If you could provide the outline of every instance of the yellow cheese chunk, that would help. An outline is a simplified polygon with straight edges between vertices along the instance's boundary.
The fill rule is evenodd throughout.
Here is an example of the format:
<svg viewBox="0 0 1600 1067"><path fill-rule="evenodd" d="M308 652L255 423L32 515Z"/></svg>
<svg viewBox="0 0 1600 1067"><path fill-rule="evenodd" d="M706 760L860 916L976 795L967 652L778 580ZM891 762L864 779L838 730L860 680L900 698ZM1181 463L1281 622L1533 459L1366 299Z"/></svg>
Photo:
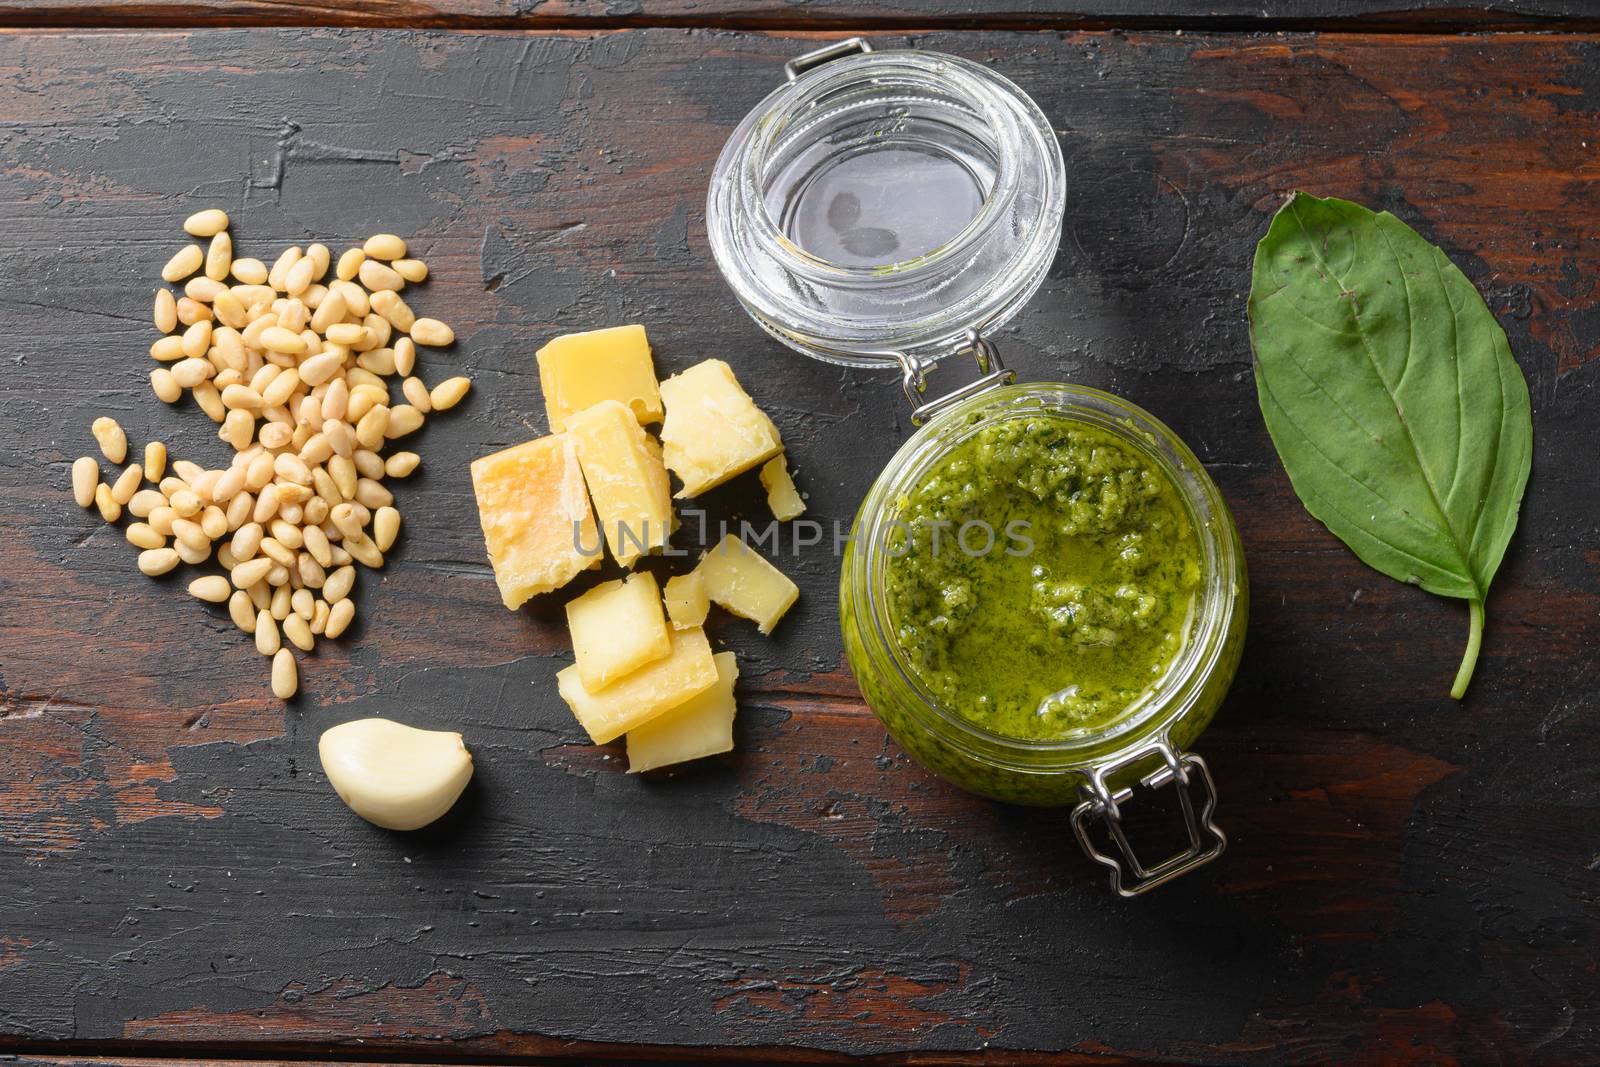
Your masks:
<svg viewBox="0 0 1600 1067"><path fill-rule="evenodd" d="M667 657L646 665L595 694L585 687L575 664L557 673L558 691L594 742L602 745L680 705L717 683L718 674L707 639L702 629L669 631L672 647Z"/></svg>
<svg viewBox="0 0 1600 1067"><path fill-rule="evenodd" d="M667 657L672 646L662 609L661 591L653 574L640 573L599 585L567 604L566 613L580 677L586 690L597 691L646 664Z"/></svg>
<svg viewBox="0 0 1600 1067"><path fill-rule="evenodd" d="M566 434L539 438L476 460L471 465L471 474L489 558L505 605L514 610L534 595L558 589L583 570L600 565L600 542L573 442Z"/></svg>
<svg viewBox="0 0 1600 1067"><path fill-rule="evenodd" d="M738 672L734 652L721 652L714 655L718 678L712 687L678 707L628 732L626 738L630 773L637 773L730 751L733 747L732 727L737 710L733 691Z"/></svg>
<svg viewBox="0 0 1600 1067"><path fill-rule="evenodd" d="M666 465L684 484L676 496L680 498L695 496L761 464L780 452L783 446L776 427L743 390L727 363L712 359L696 365L659 385L666 412L661 434Z"/></svg>
<svg viewBox="0 0 1600 1067"><path fill-rule="evenodd" d="M627 408L616 400L603 400L571 417L568 426L606 544L615 560L629 568L641 554L666 546L675 523L668 476L659 453Z"/></svg>
<svg viewBox="0 0 1600 1067"><path fill-rule="evenodd" d="M780 454L767 462L761 469L760 480L766 491L770 510L779 521L788 521L797 517L805 511L805 506L787 469L785 456Z"/></svg>
<svg viewBox="0 0 1600 1067"><path fill-rule="evenodd" d="M564 430L570 417L602 400L614 399L629 408L639 423L659 422L663 416L662 401L644 327L638 324L557 336L537 352L541 386L552 433Z"/></svg>
<svg viewBox="0 0 1600 1067"><path fill-rule="evenodd" d="M702 626L709 611L709 600L702 577L698 571L692 571L687 574L671 577L665 588L666 610L673 626L681 630Z"/></svg>
<svg viewBox="0 0 1600 1067"><path fill-rule="evenodd" d="M767 635L798 598L798 587L773 565L730 533L703 557L695 571L702 576L709 598L734 614L757 622L759 631Z"/></svg>

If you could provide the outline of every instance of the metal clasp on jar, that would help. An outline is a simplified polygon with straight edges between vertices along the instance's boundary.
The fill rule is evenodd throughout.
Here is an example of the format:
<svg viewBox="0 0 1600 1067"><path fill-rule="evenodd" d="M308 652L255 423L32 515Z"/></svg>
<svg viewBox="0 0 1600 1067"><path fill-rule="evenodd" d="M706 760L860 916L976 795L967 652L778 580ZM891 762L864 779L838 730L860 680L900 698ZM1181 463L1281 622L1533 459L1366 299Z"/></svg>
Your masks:
<svg viewBox="0 0 1600 1067"><path fill-rule="evenodd" d="M1085 799L1073 809L1072 823L1081 847L1090 858L1110 869L1110 887L1122 897L1132 897L1148 891L1216 858L1226 847L1226 836L1213 820L1217 796L1214 781L1204 760L1195 754L1177 752L1164 738L1092 769L1081 791ZM1175 785L1190 846L1149 867L1140 861L1124 830L1120 806L1133 798L1131 787L1110 792L1107 779L1152 757L1158 757L1163 765L1140 780L1146 788L1158 788L1170 784ZM1096 817L1104 823L1122 858L1100 851L1089 834L1089 822ZM1203 795L1198 809L1189 787L1198 780Z"/></svg>
<svg viewBox="0 0 1600 1067"><path fill-rule="evenodd" d="M977 329L968 329L963 340L953 352L958 356L970 354L978 365L982 376L947 393L929 400L922 399L927 387L927 376L936 366L936 361L901 352L886 353L894 358L901 366L904 392L914 409L910 418L913 425L919 425L948 407L994 387L1015 381L1015 372L1005 367L995 346L983 337Z"/></svg>

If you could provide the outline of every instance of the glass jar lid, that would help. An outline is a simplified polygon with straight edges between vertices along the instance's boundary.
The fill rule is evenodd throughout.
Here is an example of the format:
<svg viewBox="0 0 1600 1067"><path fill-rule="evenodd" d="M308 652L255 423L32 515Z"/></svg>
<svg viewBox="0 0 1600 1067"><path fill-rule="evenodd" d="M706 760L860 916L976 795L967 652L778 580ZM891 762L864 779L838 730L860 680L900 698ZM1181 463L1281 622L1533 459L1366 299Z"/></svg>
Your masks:
<svg viewBox="0 0 1600 1067"><path fill-rule="evenodd" d="M908 50L877 51L855 38L798 58L786 66L789 79L749 113L732 134L716 164L708 193L707 226L714 258L736 295L758 324L791 348L826 361L850 366L904 368L909 378L949 353L969 347L1012 316L1041 285L1058 245L1064 209L1064 162L1053 131L1038 106L1015 84L984 67L952 55Z"/></svg>

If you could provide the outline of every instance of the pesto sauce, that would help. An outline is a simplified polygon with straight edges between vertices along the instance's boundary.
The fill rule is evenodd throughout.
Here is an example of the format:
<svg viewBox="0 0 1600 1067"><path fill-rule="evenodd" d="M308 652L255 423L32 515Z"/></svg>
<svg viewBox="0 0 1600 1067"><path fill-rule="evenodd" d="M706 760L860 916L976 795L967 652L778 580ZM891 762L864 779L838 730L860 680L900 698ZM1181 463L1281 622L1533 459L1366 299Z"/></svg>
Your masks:
<svg viewBox="0 0 1600 1067"><path fill-rule="evenodd" d="M910 667L941 704L976 725L1018 740L1047 740L1105 728L1162 676L1183 646L1202 571L1199 543L1176 485L1145 453L1102 428L1064 416L1036 415L988 424L959 444L897 503L898 523L890 529L885 575L891 622Z"/></svg>

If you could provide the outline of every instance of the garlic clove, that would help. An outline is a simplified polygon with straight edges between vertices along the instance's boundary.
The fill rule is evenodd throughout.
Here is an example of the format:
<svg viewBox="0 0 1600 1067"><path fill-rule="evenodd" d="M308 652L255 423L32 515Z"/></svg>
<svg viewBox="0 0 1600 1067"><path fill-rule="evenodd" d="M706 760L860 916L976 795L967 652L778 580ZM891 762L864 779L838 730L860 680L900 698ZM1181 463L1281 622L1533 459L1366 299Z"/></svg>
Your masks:
<svg viewBox="0 0 1600 1067"><path fill-rule="evenodd" d="M326 775L340 798L357 814L376 825L393 830L414 830L430 824L451 809L473 774L473 761L458 732L420 730L385 718L365 718L330 728L320 737L319 754Z"/></svg>

